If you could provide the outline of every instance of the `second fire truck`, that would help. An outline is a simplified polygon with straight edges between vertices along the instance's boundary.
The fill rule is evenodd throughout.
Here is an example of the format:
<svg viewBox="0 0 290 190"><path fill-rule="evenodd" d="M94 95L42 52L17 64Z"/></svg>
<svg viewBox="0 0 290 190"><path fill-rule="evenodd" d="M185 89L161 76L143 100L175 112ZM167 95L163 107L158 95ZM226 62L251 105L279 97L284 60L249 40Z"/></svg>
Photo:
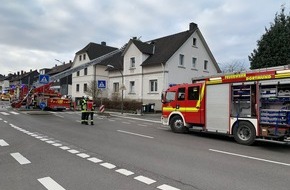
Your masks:
<svg viewBox="0 0 290 190"><path fill-rule="evenodd" d="M182 84L169 87L162 95L162 123L171 127L173 132L182 133L191 130L221 134L232 136L239 144L250 145L256 141L266 141L286 144L290 144L290 67L284 65L283 67L271 68L251 72L227 74L211 77L194 79L192 84Z"/></svg>

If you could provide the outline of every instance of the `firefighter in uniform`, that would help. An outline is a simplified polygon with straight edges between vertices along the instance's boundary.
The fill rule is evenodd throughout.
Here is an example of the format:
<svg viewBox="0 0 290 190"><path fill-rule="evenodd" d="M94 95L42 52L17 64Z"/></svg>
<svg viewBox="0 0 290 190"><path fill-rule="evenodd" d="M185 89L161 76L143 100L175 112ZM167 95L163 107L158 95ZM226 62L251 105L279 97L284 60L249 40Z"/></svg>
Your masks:
<svg viewBox="0 0 290 190"><path fill-rule="evenodd" d="M87 116L86 114L87 118L87 121L90 122L91 125L94 125L93 117L94 113L94 109L93 104L94 104L92 98L93 97L89 97L87 101Z"/></svg>
<svg viewBox="0 0 290 190"><path fill-rule="evenodd" d="M87 102L86 97L83 97L80 103L81 105L81 124L85 124L88 125L87 116Z"/></svg>

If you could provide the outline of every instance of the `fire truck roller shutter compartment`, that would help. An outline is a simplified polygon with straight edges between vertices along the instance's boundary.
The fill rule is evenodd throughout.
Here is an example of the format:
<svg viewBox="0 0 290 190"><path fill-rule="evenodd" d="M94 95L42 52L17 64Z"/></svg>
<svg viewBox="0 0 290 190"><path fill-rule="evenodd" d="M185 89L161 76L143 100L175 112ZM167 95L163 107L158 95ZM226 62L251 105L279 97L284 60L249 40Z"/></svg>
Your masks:
<svg viewBox="0 0 290 190"><path fill-rule="evenodd" d="M229 114L230 116L229 110L230 96L229 98L230 85L228 84L221 84L217 85L207 85L206 94L206 129L209 131L217 132L222 133L227 133L229 129Z"/></svg>

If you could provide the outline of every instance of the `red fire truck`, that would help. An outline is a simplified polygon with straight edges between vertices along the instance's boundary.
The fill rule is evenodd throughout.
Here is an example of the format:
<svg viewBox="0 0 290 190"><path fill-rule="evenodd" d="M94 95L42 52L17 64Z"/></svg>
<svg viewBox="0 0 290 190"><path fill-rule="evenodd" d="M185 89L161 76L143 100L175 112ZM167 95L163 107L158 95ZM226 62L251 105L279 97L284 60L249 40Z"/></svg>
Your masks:
<svg viewBox="0 0 290 190"><path fill-rule="evenodd" d="M290 67L287 66L264 69L249 72L218 75L213 77L195 78L192 84L180 84L169 87L162 95L162 121L163 125L170 126L173 132L182 133L186 132L190 130L220 134L232 136L239 144L250 145L256 141L261 141L274 142L284 144L290 144Z"/></svg>
<svg viewBox="0 0 290 190"><path fill-rule="evenodd" d="M16 89L18 96L15 100L12 101L11 106L15 108L19 108L23 105L27 105L47 110L64 110L69 109L71 104L71 100L67 98L62 96L57 92L50 88L52 83L48 83L39 87L28 89L29 88L25 85L21 85L21 87L17 87Z"/></svg>

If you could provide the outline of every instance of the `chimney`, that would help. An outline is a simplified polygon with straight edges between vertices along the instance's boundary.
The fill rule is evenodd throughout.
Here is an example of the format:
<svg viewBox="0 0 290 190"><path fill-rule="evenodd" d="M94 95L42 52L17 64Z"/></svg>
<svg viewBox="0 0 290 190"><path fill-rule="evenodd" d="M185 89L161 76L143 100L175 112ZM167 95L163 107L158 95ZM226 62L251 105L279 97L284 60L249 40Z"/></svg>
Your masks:
<svg viewBox="0 0 290 190"><path fill-rule="evenodd" d="M198 28L198 25L195 23L191 22L189 25L189 30L194 30Z"/></svg>
<svg viewBox="0 0 290 190"><path fill-rule="evenodd" d="M72 60L70 60L69 63L72 63Z"/></svg>
<svg viewBox="0 0 290 190"><path fill-rule="evenodd" d="M30 72L32 72L32 69L30 69Z"/></svg>
<svg viewBox="0 0 290 190"><path fill-rule="evenodd" d="M24 72L22 71L24 70L21 70L21 74L22 76Z"/></svg>
<svg viewBox="0 0 290 190"><path fill-rule="evenodd" d="M101 45L106 46L106 42L104 40L103 42L102 40Z"/></svg>
<svg viewBox="0 0 290 190"><path fill-rule="evenodd" d="M57 64L55 64L55 67L57 67Z"/></svg>
<svg viewBox="0 0 290 190"><path fill-rule="evenodd" d="M137 37L134 37L131 39L136 40L137 40Z"/></svg>
<svg viewBox="0 0 290 190"><path fill-rule="evenodd" d="M19 70L17 73L18 77L20 74Z"/></svg>

